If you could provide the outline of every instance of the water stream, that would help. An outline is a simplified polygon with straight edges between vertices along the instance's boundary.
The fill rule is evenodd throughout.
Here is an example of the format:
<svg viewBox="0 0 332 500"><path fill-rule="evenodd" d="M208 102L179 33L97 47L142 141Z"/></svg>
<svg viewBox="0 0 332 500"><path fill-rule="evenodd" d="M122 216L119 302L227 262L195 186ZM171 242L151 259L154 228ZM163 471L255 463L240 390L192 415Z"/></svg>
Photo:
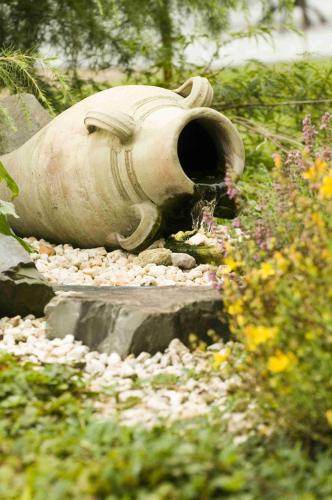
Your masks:
<svg viewBox="0 0 332 500"><path fill-rule="evenodd" d="M192 229L199 229L201 226L205 215L212 218L215 212L216 208L226 208L219 205L221 201L227 194L227 188L226 183L222 182L217 184L200 184L202 183L195 184L195 193L198 200L193 207L191 211L192 225Z"/></svg>

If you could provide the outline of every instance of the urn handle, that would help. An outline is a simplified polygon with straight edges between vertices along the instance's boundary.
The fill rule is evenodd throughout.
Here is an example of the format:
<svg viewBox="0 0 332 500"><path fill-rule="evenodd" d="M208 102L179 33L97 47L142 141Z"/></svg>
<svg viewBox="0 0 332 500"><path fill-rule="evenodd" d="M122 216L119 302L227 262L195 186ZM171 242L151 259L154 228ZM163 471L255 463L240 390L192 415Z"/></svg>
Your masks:
<svg viewBox="0 0 332 500"><path fill-rule="evenodd" d="M112 113L105 113L101 111L88 111L84 120L84 123L89 133L92 133L98 129L102 129L107 131L113 134L119 138L121 142L125 142L131 138L134 132L135 128L135 122L133 118L129 115L125 113L118 111L112 111Z"/></svg>
<svg viewBox="0 0 332 500"><path fill-rule="evenodd" d="M181 86L173 91L184 97L184 102L186 106L190 108L195 107L207 107L211 105L213 98L213 89L207 78L198 76L189 79Z"/></svg>
<svg viewBox="0 0 332 500"><path fill-rule="evenodd" d="M126 237L118 233L116 237L118 244L124 249L128 251L138 251L149 245L160 229L161 221L161 216L157 207L150 201L134 204L132 207L135 213L139 218L139 224L132 234Z"/></svg>

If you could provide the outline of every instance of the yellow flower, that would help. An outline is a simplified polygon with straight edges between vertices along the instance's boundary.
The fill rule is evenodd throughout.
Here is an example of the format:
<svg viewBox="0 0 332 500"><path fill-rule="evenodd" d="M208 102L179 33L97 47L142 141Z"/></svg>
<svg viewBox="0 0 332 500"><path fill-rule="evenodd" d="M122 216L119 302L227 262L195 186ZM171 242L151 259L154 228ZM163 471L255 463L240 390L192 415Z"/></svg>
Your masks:
<svg viewBox="0 0 332 500"><path fill-rule="evenodd" d="M228 307L228 313L231 315L236 315L241 313L243 309L242 299L241 301L240 299L236 301Z"/></svg>
<svg viewBox="0 0 332 500"><path fill-rule="evenodd" d="M317 226L320 228L324 228L325 224L323 219L320 213L318 212L313 212L311 215L312 222Z"/></svg>
<svg viewBox="0 0 332 500"><path fill-rule="evenodd" d="M329 425L332 426L332 409L330 409L325 412L325 416Z"/></svg>
<svg viewBox="0 0 332 500"><path fill-rule="evenodd" d="M220 365L226 361L229 357L231 353L231 352L230 348L226 348L218 352L213 354L213 367L215 368L219 368Z"/></svg>
<svg viewBox="0 0 332 500"><path fill-rule="evenodd" d="M328 199L332 198L332 173L328 174L330 175L325 176L321 184L320 189L319 191L322 198Z"/></svg>
<svg viewBox="0 0 332 500"><path fill-rule="evenodd" d="M310 168L306 170L303 174L303 178L308 180L312 181L316 179L317 172L316 171L315 166L311 166Z"/></svg>
<svg viewBox="0 0 332 500"><path fill-rule="evenodd" d="M320 252L320 254L322 258L322 259L326 260L330 260L332 256L332 254L329 250L329 249L326 248L324 249Z"/></svg>
<svg viewBox="0 0 332 500"><path fill-rule="evenodd" d="M227 265L223 265L219 266L218 270L218 274L223 275L221 276L226 275L227 275L231 273L232 271L232 269Z"/></svg>
<svg viewBox="0 0 332 500"><path fill-rule="evenodd" d="M274 153L273 156L274 163L275 167L279 169L281 167L282 163L281 155L278 153Z"/></svg>
<svg viewBox="0 0 332 500"><path fill-rule="evenodd" d="M290 352L288 353L284 353L280 351L277 351L275 355L269 357L267 366L269 371L273 373L279 373L284 371L292 367L295 363L297 359L295 355L294 354Z"/></svg>
<svg viewBox="0 0 332 500"><path fill-rule="evenodd" d="M271 340L275 337L278 332L278 327L255 326L253 325L249 325L244 328L244 333L247 339L249 349L253 351L256 350L257 346Z"/></svg>
<svg viewBox="0 0 332 500"><path fill-rule="evenodd" d="M287 270L289 266L289 264L285 258L281 253L281 252L278 251L274 253L273 257L276 263L278 269L283 272Z"/></svg>
<svg viewBox="0 0 332 500"><path fill-rule="evenodd" d="M238 326L242 327L244 325L245 321L244 316L240 314L238 316L237 314L236 321L238 325Z"/></svg>
<svg viewBox="0 0 332 500"><path fill-rule="evenodd" d="M322 176L325 171L327 167L327 163L324 161L318 158L316 160L314 165L310 167L307 171L303 173L303 178L308 179L306 180L314 181L321 176Z"/></svg>
<svg viewBox="0 0 332 500"><path fill-rule="evenodd" d="M326 162L320 158L317 158L315 161L315 167L317 171L318 175L322 175L325 171L328 165L327 162Z"/></svg>
<svg viewBox="0 0 332 500"><path fill-rule="evenodd" d="M226 257L224 260L224 264L230 268L231 270L235 270L239 265L239 263L235 261L232 257Z"/></svg>
<svg viewBox="0 0 332 500"><path fill-rule="evenodd" d="M264 279L265 279L275 274L275 271L270 262L264 262L261 266L260 271L259 269L260 276Z"/></svg>
<svg viewBox="0 0 332 500"><path fill-rule="evenodd" d="M302 254L296 249L295 245L291 245L288 250L288 256L291 261L296 265L299 265L303 259L302 256Z"/></svg>

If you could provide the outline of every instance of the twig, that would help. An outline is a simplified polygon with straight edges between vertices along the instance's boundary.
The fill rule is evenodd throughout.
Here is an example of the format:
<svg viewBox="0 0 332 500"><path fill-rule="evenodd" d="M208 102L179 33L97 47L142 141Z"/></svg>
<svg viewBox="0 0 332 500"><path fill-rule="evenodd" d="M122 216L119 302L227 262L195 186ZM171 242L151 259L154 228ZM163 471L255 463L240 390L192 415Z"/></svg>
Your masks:
<svg viewBox="0 0 332 500"><path fill-rule="evenodd" d="M254 134L265 138L269 140L277 146L281 150L287 153L288 151L283 145L283 143L288 143L294 146L298 147L302 147L302 143L286 135L276 133L269 130L265 127L259 123L253 121L242 117L233 117L232 121L245 128Z"/></svg>
<svg viewBox="0 0 332 500"><path fill-rule="evenodd" d="M233 104L222 104L217 102L213 104L220 109L225 110L231 109L248 108L265 108L269 107L290 106L294 106L306 104L317 104L330 103L332 102L332 98L328 98L326 99L312 99L302 100L284 101L277 103L255 103Z"/></svg>

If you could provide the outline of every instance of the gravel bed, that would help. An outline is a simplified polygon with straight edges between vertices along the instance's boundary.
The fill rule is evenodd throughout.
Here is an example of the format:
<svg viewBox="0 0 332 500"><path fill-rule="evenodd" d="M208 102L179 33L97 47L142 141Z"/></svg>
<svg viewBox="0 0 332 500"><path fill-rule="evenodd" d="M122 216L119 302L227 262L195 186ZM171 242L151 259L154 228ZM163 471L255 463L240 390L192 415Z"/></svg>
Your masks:
<svg viewBox="0 0 332 500"><path fill-rule="evenodd" d="M211 266L206 264L196 266L191 269L183 269L174 265L160 265L153 263L149 263L144 266L137 264L137 256L121 250L116 250L109 252L103 247L88 249L75 248L69 244L62 244L54 245L44 240L38 240L33 237L24 239L36 249L36 253L30 254L37 267L50 284L76 285L113 286L203 286L210 285ZM187 256L187 260L194 258Z"/></svg>
<svg viewBox="0 0 332 500"><path fill-rule="evenodd" d="M219 365L217 370L213 365L215 359L221 359L239 345L229 342L226 347L223 343L213 344L205 351L191 351L178 340L173 340L166 351L151 356L147 353L141 353L136 359L132 354L123 360L115 352L109 355L91 351L71 336L49 340L46 335L44 318L35 318L31 315L24 318L18 317L0 319L0 351L11 353L24 361L30 361L38 364L57 363L79 365L93 390L100 391L100 396L96 404L98 412L102 417L120 417L122 424L131 426L138 424L152 427L162 420L170 423L175 420L185 419L207 414L214 409L224 412L231 429L242 432L248 430L248 420L244 413L227 414L227 395L241 386L241 378L236 374L230 377L225 376Z"/></svg>
<svg viewBox="0 0 332 500"><path fill-rule="evenodd" d="M191 351L178 340L174 339L164 353L159 352L152 356L144 352L137 357L131 355L123 360L115 352L109 355L92 351L86 346L69 335L64 338L47 339L45 318L35 318L31 315L24 318L18 317L0 319L0 351L11 353L23 361L30 361L40 365L50 363L58 363L79 366L91 389L97 391L99 396L95 405L101 418L118 417L123 425L144 425L150 427L162 422L169 424L175 420L186 419L209 414L215 409L222 412L230 430L237 435L236 440L240 441L246 438L252 427L251 409L236 413L228 411L229 394L242 386L242 378L236 373L221 369L232 358L233 365L241 364L241 345L231 342L214 344L205 350ZM192 257L185 254L172 254L171 261L166 265L158 263L142 263L136 255L119 250L109 252L104 248L80 249L68 244L52 244L44 240L32 237L24 239L37 250L31 256L38 269L51 284L64 285L119 286L211 286L211 265L197 265Z"/></svg>

